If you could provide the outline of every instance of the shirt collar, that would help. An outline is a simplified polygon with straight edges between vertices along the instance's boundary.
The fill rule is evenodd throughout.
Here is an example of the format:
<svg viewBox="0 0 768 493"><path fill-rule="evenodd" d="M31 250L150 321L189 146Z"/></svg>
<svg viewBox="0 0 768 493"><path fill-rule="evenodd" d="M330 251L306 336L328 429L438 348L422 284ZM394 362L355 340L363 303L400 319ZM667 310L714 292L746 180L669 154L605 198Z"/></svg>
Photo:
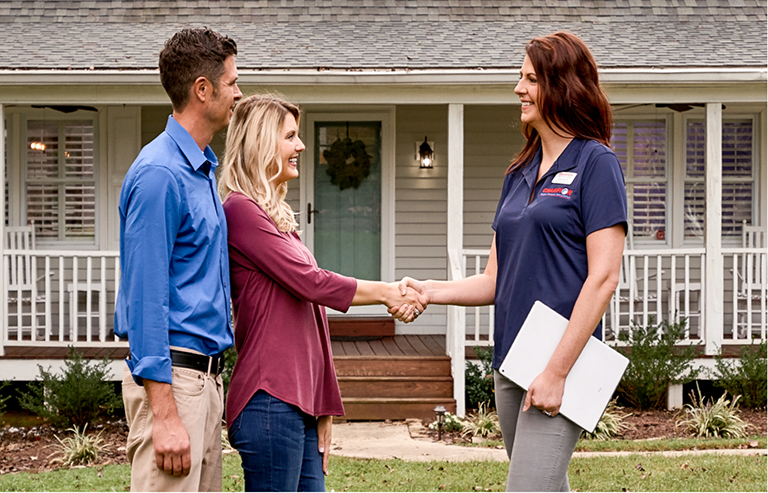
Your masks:
<svg viewBox="0 0 768 493"><path fill-rule="evenodd" d="M542 178L557 172L564 171L574 168L577 165L579 156L587 140L577 138L573 138L572 140L563 151L550 169L545 174ZM542 150L540 146L533 158L523 170L523 175L528 185L532 187L535 182L542 156Z"/></svg>
<svg viewBox="0 0 768 493"><path fill-rule="evenodd" d="M210 146L206 146L205 150L201 152L197 144L187 130L170 115L165 130L167 134L174 140L189 163L195 170L200 170L205 163L209 161L212 171L218 164L217 158Z"/></svg>

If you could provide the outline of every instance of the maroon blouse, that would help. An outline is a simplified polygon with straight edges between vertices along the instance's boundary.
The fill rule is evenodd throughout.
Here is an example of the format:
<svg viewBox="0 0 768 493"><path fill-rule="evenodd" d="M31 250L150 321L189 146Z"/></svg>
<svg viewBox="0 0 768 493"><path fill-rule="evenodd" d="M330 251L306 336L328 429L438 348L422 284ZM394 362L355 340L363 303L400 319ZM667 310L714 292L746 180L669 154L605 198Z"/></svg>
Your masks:
<svg viewBox="0 0 768 493"><path fill-rule="evenodd" d="M227 220L235 336L238 359L234 368L226 400L226 421L231 424L259 389L285 402L296 406L311 416L343 415L344 411L333 362L325 306L345 312L350 306L357 287L356 279L320 269L311 253L301 242L297 233L282 233L266 212L253 200L240 193L230 193L223 205Z"/></svg>

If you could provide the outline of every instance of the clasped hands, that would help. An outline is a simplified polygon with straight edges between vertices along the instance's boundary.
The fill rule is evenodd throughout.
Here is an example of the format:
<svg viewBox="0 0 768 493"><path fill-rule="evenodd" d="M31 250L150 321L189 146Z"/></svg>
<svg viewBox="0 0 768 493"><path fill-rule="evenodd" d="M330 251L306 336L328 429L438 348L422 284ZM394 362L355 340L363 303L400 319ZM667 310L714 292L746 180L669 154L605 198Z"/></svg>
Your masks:
<svg viewBox="0 0 768 493"><path fill-rule="evenodd" d="M405 276L401 281L396 284L398 290L401 298L396 302L388 306L388 311L392 317L403 322L408 323L413 322L419 315L425 311L429 303L424 282L419 281Z"/></svg>

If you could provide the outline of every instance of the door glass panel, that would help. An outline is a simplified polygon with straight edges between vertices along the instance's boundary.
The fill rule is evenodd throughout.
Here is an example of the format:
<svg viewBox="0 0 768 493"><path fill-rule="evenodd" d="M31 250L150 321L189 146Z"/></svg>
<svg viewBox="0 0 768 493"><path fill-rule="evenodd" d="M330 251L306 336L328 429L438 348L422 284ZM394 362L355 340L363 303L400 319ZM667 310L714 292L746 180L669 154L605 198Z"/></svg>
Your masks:
<svg viewBox="0 0 768 493"><path fill-rule="evenodd" d="M319 267L360 279L379 280L381 273L381 122L315 122L315 134L314 209L319 211L313 215L310 227L314 227L314 252Z"/></svg>

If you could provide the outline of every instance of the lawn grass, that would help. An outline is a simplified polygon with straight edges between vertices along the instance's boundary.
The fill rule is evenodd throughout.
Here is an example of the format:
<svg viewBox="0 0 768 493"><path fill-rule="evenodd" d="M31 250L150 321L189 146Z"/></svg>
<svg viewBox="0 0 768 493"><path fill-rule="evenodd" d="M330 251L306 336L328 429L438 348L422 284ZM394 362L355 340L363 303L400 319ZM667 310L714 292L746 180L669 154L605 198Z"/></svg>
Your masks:
<svg viewBox="0 0 768 493"><path fill-rule="evenodd" d="M587 491L765 491L768 481L766 456L727 456L711 454L695 456L667 457L634 455L619 457L574 458L569 469L570 488ZM436 461L430 462L404 462L400 460L378 460L331 457L326 487L330 491L504 491L508 463L491 461L459 462ZM24 472L0 476L0 491L127 491L130 480L130 468L126 464L95 468L65 469L39 474ZM243 475L238 454L231 454L224 457L223 491L244 491Z"/></svg>
<svg viewBox="0 0 768 493"><path fill-rule="evenodd" d="M714 438L705 439L701 438L681 438L646 440L579 440L575 449L578 452L602 452L617 451L640 452L675 451L698 450L753 448L764 449L768 448L768 437L755 435L747 438L734 439ZM481 443L458 443L457 445L472 447L503 448L503 442L499 440L489 440ZM757 442L757 446L751 446L750 442Z"/></svg>

